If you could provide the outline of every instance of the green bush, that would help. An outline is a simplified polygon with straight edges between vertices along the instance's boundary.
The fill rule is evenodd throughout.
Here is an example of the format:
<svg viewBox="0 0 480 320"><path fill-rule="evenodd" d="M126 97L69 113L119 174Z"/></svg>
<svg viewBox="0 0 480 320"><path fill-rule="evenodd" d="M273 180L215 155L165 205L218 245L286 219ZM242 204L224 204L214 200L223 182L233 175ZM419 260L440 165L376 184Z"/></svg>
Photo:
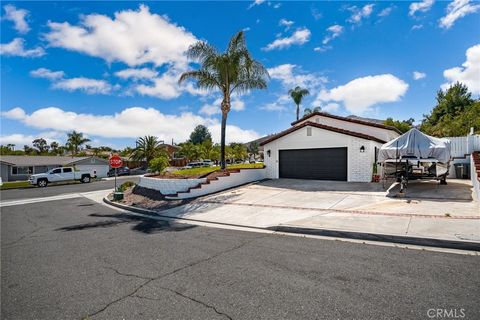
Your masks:
<svg viewBox="0 0 480 320"><path fill-rule="evenodd" d="M122 192L123 192L129 188L135 186L135 183L131 181L126 181L117 188L117 191Z"/></svg>
<svg viewBox="0 0 480 320"><path fill-rule="evenodd" d="M155 158L149 162L149 167L152 171L162 173L169 165L169 161L167 156L163 155L160 156Z"/></svg>

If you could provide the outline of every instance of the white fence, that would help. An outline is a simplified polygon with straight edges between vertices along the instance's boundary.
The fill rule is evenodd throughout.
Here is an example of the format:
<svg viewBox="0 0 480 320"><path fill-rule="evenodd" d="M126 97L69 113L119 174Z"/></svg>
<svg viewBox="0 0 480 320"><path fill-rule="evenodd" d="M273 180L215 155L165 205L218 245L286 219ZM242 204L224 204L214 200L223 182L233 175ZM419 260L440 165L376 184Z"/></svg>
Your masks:
<svg viewBox="0 0 480 320"><path fill-rule="evenodd" d="M468 154L470 154L474 151L480 151L480 135L470 135L462 137L447 137L451 142L451 157L463 157Z"/></svg>

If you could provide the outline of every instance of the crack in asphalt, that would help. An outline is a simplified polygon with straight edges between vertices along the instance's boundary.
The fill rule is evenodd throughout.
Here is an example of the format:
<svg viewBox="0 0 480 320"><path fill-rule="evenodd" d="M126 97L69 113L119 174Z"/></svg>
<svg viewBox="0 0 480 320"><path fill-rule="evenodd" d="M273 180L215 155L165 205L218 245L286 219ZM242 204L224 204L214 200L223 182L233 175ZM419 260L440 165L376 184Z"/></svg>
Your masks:
<svg viewBox="0 0 480 320"><path fill-rule="evenodd" d="M112 301L106 304L104 307L97 311L88 315L81 319L88 319L93 317L103 312L111 306L127 298L135 296L138 291L150 283L154 281L159 280L166 277L194 266L211 260L216 258L224 254L229 253L236 250L241 248L255 241L266 237L270 235L264 235L262 236L256 237L239 245L233 247L222 251L218 253L208 257L188 264L154 278L144 277L132 274L123 274L119 272L115 269L111 267L109 268L118 274L124 276L130 277L134 277L147 280L141 284L137 287L130 293ZM187 296L183 297L202 304L208 306L208 305ZM162 289L171 291L173 290L161 287ZM230 319L233 319L225 314L223 314ZM182 294L172 291L178 294L183 296ZM209 306L214 309L214 307Z"/></svg>
<svg viewBox="0 0 480 320"><path fill-rule="evenodd" d="M166 287L158 286L158 288L174 293L179 296L188 300L192 301L205 307L212 310L219 315L225 316L228 319L233 320L233 318L229 315L225 313L218 310L215 306L211 305L208 304L202 301L196 299L192 297L188 296L183 293L177 291ZM145 296L135 295L132 297L136 297L141 299L156 300L161 301L162 299L147 297Z"/></svg>
<svg viewBox="0 0 480 320"><path fill-rule="evenodd" d="M35 229L23 235L19 238L13 241L2 245L3 248L7 248L12 246L17 243L29 237L35 233L43 228L44 227L39 227L37 223L34 221L26 214L26 219L24 220L31 224L34 228Z"/></svg>

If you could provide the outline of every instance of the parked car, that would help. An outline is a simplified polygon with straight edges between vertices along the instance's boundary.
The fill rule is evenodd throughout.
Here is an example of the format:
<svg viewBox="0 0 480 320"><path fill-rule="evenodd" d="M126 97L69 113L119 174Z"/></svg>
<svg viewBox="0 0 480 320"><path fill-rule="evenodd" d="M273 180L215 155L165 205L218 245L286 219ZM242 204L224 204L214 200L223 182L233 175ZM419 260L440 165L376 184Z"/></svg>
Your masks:
<svg viewBox="0 0 480 320"><path fill-rule="evenodd" d="M85 171L75 171L75 168L71 167L62 167L58 168L55 168L45 173L35 174L31 175L29 179L30 184L35 185L39 187L46 187L50 183L69 181L79 181L83 183L90 183L91 179L96 177L96 172Z"/></svg>
<svg viewBox="0 0 480 320"><path fill-rule="evenodd" d="M203 163L205 167L210 167L214 166L214 162L212 160L206 159L208 160L203 160Z"/></svg>
<svg viewBox="0 0 480 320"><path fill-rule="evenodd" d="M117 176L121 176L130 175L130 169L127 167L119 167L121 168L117 168ZM115 169L113 168L109 170L107 174L108 177L112 177L115 176Z"/></svg>
<svg viewBox="0 0 480 320"><path fill-rule="evenodd" d="M185 169L196 168L202 167L204 166L203 162L193 162L189 163L184 167Z"/></svg>

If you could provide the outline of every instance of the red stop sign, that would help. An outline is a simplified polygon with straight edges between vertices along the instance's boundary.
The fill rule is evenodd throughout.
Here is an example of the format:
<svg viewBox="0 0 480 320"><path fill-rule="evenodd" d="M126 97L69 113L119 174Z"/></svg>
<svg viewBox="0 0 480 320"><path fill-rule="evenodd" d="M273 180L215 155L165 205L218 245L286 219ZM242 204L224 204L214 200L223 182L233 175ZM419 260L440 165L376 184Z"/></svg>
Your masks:
<svg viewBox="0 0 480 320"><path fill-rule="evenodd" d="M109 163L112 168L117 168L122 167L123 163L123 162L120 156L116 155L112 155L109 159Z"/></svg>

